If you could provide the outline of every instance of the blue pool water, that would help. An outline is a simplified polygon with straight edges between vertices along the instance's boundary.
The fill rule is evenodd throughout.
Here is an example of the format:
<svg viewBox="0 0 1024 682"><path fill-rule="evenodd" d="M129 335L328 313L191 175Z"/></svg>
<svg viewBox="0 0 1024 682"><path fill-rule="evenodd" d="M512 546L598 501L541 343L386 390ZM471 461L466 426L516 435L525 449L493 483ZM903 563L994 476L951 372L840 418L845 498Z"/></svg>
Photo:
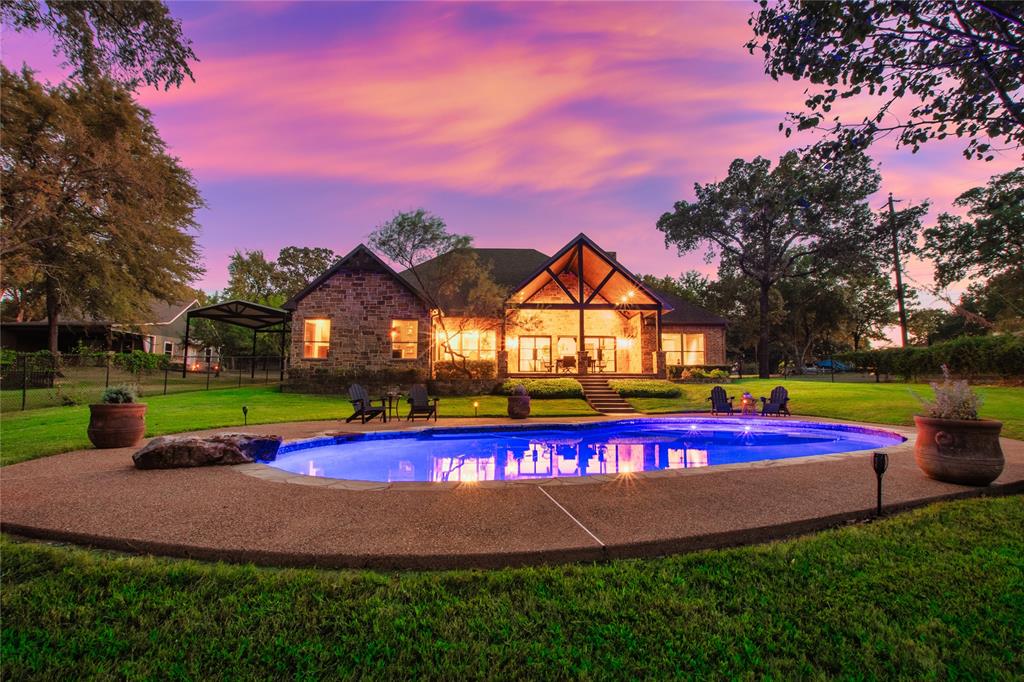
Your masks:
<svg viewBox="0 0 1024 682"><path fill-rule="evenodd" d="M450 481L465 482L551 478L689 468L847 452L891 446L904 442L902 436L882 430L844 425L756 419L650 418L579 424L526 426L429 428L421 431L382 432L321 438L284 444L270 466L294 473L322 477L385 482L410 481Z"/></svg>

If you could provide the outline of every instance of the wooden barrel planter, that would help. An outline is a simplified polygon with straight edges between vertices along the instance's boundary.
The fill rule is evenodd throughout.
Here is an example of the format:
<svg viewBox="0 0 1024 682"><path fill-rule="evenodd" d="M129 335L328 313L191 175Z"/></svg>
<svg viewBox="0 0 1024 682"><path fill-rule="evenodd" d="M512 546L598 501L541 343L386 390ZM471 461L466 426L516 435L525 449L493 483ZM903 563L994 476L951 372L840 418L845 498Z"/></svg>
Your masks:
<svg viewBox="0 0 1024 682"><path fill-rule="evenodd" d="M100 403L90 405L90 421L88 429L88 437L96 448L112 448L131 447L139 444L145 433L145 415L147 407L146 403L130 403L116 404Z"/></svg>
<svg viewBox="0 0 1024 682"><path fill-rule="evenodd" d="M915 458L918 466L929 477L937 480L964 485L985 486L995 480L1003 470L1005 460L999 441L1002 423L994 420L958 420L916 416L917 435L915 446Z"/></svg>

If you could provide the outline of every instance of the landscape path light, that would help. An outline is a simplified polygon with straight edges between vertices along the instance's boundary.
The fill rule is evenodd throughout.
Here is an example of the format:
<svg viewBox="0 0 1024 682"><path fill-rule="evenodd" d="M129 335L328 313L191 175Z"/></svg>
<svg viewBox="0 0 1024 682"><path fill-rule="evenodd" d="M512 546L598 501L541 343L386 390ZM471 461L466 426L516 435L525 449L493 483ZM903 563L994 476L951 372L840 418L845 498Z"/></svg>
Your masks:
<svg viewBox="0 0 1024 682"><path fill-rule="evenodd" d="M877 480L877 503L876 516L881 516L882 512L882 478L888 466L888 456L886 452L877 451L873 453L872 464Z"/></svg>

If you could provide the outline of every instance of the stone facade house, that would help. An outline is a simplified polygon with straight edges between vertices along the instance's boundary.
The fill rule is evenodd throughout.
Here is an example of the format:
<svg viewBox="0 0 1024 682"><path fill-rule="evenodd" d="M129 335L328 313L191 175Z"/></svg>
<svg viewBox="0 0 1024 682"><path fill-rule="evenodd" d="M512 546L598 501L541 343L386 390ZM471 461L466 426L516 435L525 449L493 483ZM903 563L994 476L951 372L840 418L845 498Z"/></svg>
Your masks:
<svg viewBox="0 0 1024 682"><path fill-rule="evenodd" d="M288 385L308 389L337 377L373 374L394 380L433 377L456 367L486 377L578 375L666 376L670 365L696 367L725 366L725 320L669 293L649 288L607 252L582 233L551 257L532 249L473 249L479 264L490 271L490 278L505 292L504 313L483 318L466 316L463 310L437 310L420 287L426 276L444 269L444 262L426 262L412 272L397 273L363 244L356 248L284 305L292 314Z"/></svg>

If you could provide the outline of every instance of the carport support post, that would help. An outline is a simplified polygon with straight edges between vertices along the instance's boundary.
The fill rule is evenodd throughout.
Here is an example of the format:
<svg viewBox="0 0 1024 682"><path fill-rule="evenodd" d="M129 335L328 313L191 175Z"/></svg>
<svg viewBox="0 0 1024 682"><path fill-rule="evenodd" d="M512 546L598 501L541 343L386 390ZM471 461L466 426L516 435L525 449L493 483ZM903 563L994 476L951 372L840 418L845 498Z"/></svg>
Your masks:
<svg viewBox="0 0 1024 682"><path fill-rule="evenodd" d="M186 327L184 339L183 358L182 378L185 379L187 370L187 355L190 339L190 330L191 312L186 312Z"/></svg>
<svg viewBox="0 0 1024 682"><path fill-rule="evenodd" d="M254 379L255 375L255 361L257 346L257 331L254 328L252 338L252 350L250 362L251 366L251 379Z"/></svg>
<svg viewBox="0 0 1024 682"><path fill-rule="evenodd" d="M285 338L286 330L284 326L282 326L280 340L280 380L283 384L285 369Z"/></svg>

